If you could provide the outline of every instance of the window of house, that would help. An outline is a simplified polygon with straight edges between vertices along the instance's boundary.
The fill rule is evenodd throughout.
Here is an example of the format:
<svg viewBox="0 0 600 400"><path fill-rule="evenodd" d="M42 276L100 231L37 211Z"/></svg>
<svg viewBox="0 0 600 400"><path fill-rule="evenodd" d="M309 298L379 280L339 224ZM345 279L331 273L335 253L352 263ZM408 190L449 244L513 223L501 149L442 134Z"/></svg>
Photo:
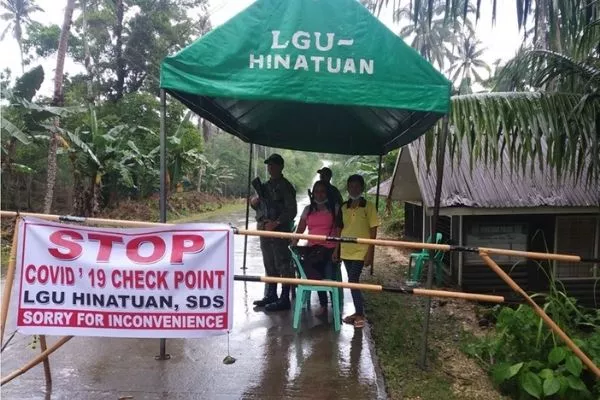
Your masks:
<svg viewBox="0 0 600 400"><path fill-rule="evenodd" d="M572 254L587 258L593 258L598 257L600 233L599 230L600 217L596 216L556 216L556 237L555 235L556 252L562 254ZM589 278L598 276L598 266L591 263L578 263L558 262L555 263L555 273L558 278Z"/></svg>

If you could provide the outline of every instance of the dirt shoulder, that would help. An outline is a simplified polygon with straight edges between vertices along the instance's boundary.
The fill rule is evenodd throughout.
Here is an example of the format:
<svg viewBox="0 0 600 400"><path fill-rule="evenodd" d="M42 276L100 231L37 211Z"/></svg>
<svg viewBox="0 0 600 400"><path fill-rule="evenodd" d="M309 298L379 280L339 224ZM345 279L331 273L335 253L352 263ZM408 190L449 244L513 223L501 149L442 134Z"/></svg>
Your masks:
<svg viewBox="0 0 600 400"><path fill-rule="evenodd" d="M446 399L486 400L505 399L494 388L485 371L472 359L459 350L465 339L465 332L473 333L477 330L476 305L463 301L439 301L434 299L432 303L429 334L428 339L429 348L427 360L428 367L425 372L419 366L425 298L384 292L365 292L367 317L369 321L378 359L385 378L387 392L391 399ZM370 276L368 271L363 272L362 281L366 282L397 286L404 283L408 262L408 251L379 247L376 253L376 263L374 275Z"/></svg>

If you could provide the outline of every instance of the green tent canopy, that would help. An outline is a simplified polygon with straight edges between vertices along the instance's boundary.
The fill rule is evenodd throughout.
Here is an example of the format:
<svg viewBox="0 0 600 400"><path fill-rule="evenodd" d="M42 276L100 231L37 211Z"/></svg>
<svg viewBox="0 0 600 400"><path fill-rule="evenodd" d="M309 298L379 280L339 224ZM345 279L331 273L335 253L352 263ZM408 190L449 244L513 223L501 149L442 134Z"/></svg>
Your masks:
<svg viewBox="0 0 600 400"><path fill-rule="evenodd" d="M451 84L446 78L379 21L356 0L258 0L238 15L173 56L166 58L161 65L161 87L197 114L245 141L272 147L355 155L380 155L410 142L421 135L449 110Z"/></svg>

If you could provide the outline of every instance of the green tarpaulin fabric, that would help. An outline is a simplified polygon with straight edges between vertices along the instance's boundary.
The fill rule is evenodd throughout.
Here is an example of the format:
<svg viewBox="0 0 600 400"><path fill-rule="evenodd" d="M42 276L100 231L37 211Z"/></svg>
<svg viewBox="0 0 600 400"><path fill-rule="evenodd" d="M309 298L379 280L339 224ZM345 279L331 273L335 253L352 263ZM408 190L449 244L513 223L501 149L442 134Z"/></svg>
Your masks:
<svg viewBox="0 0 600 400"><path fill-rule="evenodd" d="M161 87L196 113L245 141L273 147L344 154L382 155L419 137L449 110L451 83L356 0L258 0L232 19L173 56L165 58L161 67Z"/></svg>

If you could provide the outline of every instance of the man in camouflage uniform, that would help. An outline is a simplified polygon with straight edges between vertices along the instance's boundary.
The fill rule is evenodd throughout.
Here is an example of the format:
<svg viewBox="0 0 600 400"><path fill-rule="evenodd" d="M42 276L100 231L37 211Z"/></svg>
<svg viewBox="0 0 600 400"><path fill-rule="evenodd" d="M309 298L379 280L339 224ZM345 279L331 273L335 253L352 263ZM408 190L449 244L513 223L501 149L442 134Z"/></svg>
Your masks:
<svg viewBox="0 0 600 400"><path fill-rule="evenodd" d="M273 154L264 161L268 168L270 179L259 188L259 195L251 198L251 205L257 212L257 228L260 230L286 232L292 232L295 217L297 212L296 191L289 181L283 177L282 171L284 166L284 159L278 154ZM269 238L261 237L260 242L266 276L286 277L295 278L294 269L291 262L291 257L288 247L290 243L289 239ZM264 298L253 303L259 307L265 307L266 311L290 310L290 285L283 285L281 296L277 297L277 284L267 284Z"/></svg>

